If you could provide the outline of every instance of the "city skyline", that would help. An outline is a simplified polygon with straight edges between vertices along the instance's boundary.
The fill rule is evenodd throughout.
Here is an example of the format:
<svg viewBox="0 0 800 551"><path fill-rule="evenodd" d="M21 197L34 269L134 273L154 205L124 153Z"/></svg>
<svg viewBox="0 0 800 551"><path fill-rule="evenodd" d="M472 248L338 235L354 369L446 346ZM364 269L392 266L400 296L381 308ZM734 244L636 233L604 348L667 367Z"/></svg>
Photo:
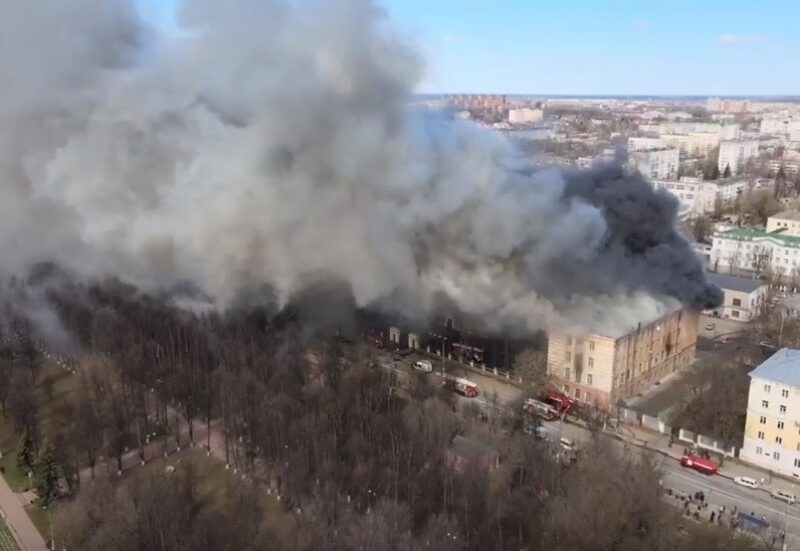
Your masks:
<svg viewBox="0 0 800 551"><path fill-rule="evenodd" d="M388 27L419 53L425 68L415 93L494 93L551 95L698 96L793 96L800 93L800 40L791 28L800 15L800 6L788 0L770 0L760 3L757 14L746 1L709 5L679 0L668 5L636 0L619 2L580 0L565 2L528 2L520 0L381 0L376 3L387 11ZM176 0L137 0L146 18L168 27Z"/></svg>

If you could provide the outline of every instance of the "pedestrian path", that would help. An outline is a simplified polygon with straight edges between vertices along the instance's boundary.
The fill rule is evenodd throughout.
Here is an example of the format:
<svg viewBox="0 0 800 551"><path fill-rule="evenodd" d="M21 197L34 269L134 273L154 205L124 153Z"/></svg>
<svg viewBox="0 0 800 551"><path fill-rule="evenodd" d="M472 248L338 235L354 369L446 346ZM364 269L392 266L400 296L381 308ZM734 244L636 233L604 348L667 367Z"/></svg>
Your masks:
<svg viewBox="0 0 800 551"><path fill-rule="evenodd" d="M11 490L4 477L0 476L0 508L5 516L5 521L16 536L20 547L24 551L45 551L47 548L44 539L30 519L17 495ZM4 549L1 543L0 549Z"/></svg>

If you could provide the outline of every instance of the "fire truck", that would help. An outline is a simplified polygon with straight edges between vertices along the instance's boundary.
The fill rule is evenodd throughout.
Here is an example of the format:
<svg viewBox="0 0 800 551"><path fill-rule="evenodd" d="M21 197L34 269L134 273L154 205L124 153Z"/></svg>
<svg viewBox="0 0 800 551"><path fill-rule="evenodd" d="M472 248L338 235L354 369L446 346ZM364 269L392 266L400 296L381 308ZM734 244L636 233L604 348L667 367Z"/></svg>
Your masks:
<svg viewBox="0 0 800 551"><path fill-rule="evenodd" d="M558 415L558 411L552 406L546 403L533 399L526 399L523 405L523 409L526 413L537 416L548 421L555 419Z"/></svg>
<svg viewBox="0 0 800 551"><path fill-rule="evenodd" d="M477 397L479 393L477 385L469 380L447 374L443 374L442 386L452 391L467 397Z"/></svg>
<svg viewBox="0 0 800 551"><path fill-rule="evenodd" d="M694 469L704 474L713 475L717 473L719 465L715 462L697 455L685 455L680 458L681 466Z"/></svg>
<svg viewBox="0 0 800 551"><path fill-rule="evenodd" d="M569 411L573 404L573 400L561 392L553 391L549 391L545 396L544 401L552 406L556 410L558 415L564 415Z"/></svg>

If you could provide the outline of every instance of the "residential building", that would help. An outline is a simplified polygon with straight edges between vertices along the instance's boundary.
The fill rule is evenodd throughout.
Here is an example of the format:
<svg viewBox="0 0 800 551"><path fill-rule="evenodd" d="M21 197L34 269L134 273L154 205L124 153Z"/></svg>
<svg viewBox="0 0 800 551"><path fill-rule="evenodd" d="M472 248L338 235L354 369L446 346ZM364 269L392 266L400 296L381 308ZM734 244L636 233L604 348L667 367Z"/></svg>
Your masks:
<svg viewBox="0 0 800 551"><path fill-rule="evenodd" d="M733 113L746 113L752 111L752 105L750 100L744 99L735 99L725 98L711 97L707 99L706 106L707 110L712 112Z"/></svg>
<svg viewBox="0 0 800 551"><path fill-rule="evenodd" d="M783 211L768 218L766 228L767 233L776 232L780 232L784 235L788 235L800 237L800 211Z"/></svg>
<svg viewBox="0 0 800 551"><path fill-rule="evenodd" d="M782 348L750 372L750 386L744 437L740 455L740 459L767 470L800 479L800 393L800 350Z"/></svg>
<svg viewBox="0 0 800 551"><path fill-rule="evenodd" d="M666 144L660 138L650 137L628 137L628 151L641 151L658 149L662 149L666 147Z"/></svg>
<svg viewBox="0 0 800 551"><path fill-rule="evenodd" d="M732 140L720 142L719 161L718 166L721 174L724 174L729 166L731 175L739 174L748 160L758 157L759 143L757 140Z"/></svg>
<svg viewBox="0 0 800 551"><path fill-rule="evenodd" d="M630 153L630 163L646 177L656 179L670 179L676 177L679 164L679 151L676 147L675 149L662 149L642 151L635 151Z"/></svg>
<svg viewBox="0 0 800 551"><path fill-rule="evenodd" d="M760 307L766 299L767 286L762 280L734 276L729 274L709 273L708 279L722 289L724 294L723 304L707 313L718 317L745 322L751 321L757 314Z"/></svg>
<svg viewBox="0 0 800 551"><path fill-rule="evenodd" d="M775 159L768 162L771 176L775 176L782 167L787 177L791 178L795 178L800 168L800 160L780 159Z"/></svg>
<svg viewBox="0 0 800 551"><path fill-rule="evenodd" d="M697 334L698 312L681 309L677 309L657 319L643 321L626 333L585 335L581 336L553 333L548 336L548 350L547 369L553 385L563 392L579 401L603 407L611 406L641 391L657 380L688 365L694 359Z"/></svg>
<svg viewBox="0 0 800 551"><path fill-rule="evenodd" d="M677 147L681 152L691 155L707 155L713 148L718 147L721 139L718 133L704 132L692 132L683 134L661 134L660 139L669 147Z"/></svg>
<svg viewBox="0 0 800 551"><path fill-rule="evenodd" d="M713 270L717 272L727 272L738 271L761 273L769 269L774 273L789 276L800 270L800 212L788 211L768 218L766 230L740 228L719 232L714 235L710 263Z"/></svg>
<svg viewBox="0 0 800 551"><path fill-rule="evenodd" d="M541 109L523 108L518 109L509 109L508 122L512 124L530 124L540 122L543 118L543 112Z"/></svg>
<svg viewBox="0 0 800 551"><path fill-rule="evenodd" d="M653 182L655 189L663 189L677 198L681 206L689 211L692 216L713 213L717 205L722 208L731 207L739 196L743 195L750 186L750 182L744 178L729 178L710 181L704 181L700 178L694 177L683 177L676 181L657 180Z"/></svg>

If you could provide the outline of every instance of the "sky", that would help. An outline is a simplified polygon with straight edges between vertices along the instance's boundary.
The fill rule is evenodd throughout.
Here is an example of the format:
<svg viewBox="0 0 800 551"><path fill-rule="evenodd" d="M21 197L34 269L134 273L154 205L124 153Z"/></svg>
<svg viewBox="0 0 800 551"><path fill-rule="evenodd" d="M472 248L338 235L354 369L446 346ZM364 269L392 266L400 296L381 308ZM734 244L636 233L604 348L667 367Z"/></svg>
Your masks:
<svg viewBox="0 0 800 551"><path fill-rule="evenodd" d="M489 93L593 95L614 94L645 95L800 95L800 0L378 0L387 11L390 27L421 53L425 63L424 79L415 91L426 93ZM149 18L163 21L173 0L138 0Z"/></svg>

